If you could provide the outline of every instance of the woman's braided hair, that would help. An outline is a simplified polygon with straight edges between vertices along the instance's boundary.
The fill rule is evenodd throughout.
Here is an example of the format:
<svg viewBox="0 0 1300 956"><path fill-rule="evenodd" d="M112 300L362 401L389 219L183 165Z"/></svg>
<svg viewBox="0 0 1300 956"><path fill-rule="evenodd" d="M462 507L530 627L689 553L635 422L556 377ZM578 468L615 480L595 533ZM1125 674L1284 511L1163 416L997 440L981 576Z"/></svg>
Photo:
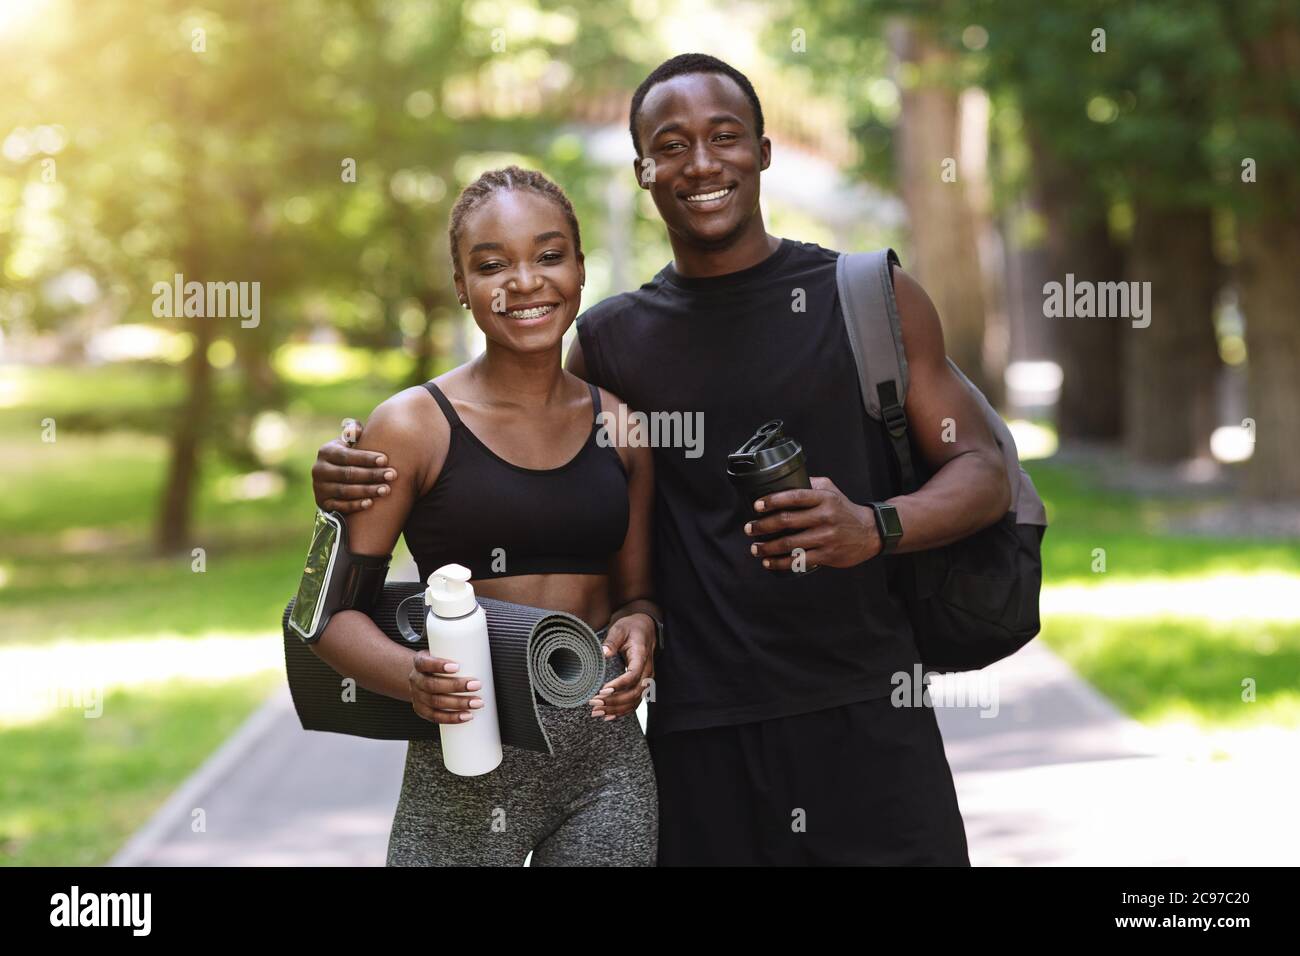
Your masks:
<svg viewBox="0 0 1300 956"><path fill-rule="evenodd" d="M581 244L578 223L572 205L563 190L541 173L513 165L485 172L463 190L451 210L449 231L450 249L454 267L457 274L461 272L458 249L458 243L465 217L490 196L500 191L516 189L532 191L555 202L563 212L571 229L576 253L581 254Z"/></svg>

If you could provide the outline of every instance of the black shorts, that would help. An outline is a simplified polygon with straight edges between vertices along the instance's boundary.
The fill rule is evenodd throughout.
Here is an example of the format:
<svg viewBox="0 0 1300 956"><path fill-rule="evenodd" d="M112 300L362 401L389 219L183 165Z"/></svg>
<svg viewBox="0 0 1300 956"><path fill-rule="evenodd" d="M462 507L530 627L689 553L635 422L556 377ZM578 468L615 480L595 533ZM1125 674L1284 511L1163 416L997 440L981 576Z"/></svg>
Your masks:
<svg viewBox="0 0 1300 956"><path fill-rule="evenodd" d="M649 739L660 799L659 865L970 865L965 834L951 773L932 707L896 707L885 697L808 713L740 725L673 732Z"/></svg>

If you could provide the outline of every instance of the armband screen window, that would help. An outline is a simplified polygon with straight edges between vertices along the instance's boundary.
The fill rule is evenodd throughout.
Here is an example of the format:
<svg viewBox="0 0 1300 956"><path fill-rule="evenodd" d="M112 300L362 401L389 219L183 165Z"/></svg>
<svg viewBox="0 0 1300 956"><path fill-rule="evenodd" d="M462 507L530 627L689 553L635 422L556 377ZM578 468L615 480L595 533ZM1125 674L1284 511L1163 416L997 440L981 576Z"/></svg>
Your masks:
<svg viewBox="0 0 1300 956"><path fill-rule="evenodd" d="M310 640L316 633L327 594L327 587L337 555L342 533L341 522L339 517L317 510L310 547L296 597L290 625L304 640Z"/></svg>

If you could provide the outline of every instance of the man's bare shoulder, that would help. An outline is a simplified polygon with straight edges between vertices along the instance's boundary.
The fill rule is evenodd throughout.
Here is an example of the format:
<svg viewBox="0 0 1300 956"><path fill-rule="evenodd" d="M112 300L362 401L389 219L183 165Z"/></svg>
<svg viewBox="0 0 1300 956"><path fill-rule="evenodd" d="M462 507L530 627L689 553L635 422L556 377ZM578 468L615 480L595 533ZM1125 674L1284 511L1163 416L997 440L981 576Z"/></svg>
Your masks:
<svg viewBox="0 0 1300 956"><path fill-rule="evenodd" d="M892 268L893 284L904 348L909 364L937 366L945 366L945 348L941 322L935 305L920 283L896 263Z"/></svg>

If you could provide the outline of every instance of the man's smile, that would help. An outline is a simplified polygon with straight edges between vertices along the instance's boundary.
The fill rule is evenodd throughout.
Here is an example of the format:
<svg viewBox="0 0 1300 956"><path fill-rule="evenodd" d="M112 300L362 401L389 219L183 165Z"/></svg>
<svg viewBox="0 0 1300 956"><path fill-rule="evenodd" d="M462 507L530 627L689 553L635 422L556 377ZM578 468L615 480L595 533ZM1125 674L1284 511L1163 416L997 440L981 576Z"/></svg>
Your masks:
<svg viewBox="0 0 1300 956"><path fill-rule="evenodd" d="M736 188L735 184L728 186L704 190L700 190L682 195L681 197L690 209L702 211L711 211L719 208L725 204Z"/></svg>

